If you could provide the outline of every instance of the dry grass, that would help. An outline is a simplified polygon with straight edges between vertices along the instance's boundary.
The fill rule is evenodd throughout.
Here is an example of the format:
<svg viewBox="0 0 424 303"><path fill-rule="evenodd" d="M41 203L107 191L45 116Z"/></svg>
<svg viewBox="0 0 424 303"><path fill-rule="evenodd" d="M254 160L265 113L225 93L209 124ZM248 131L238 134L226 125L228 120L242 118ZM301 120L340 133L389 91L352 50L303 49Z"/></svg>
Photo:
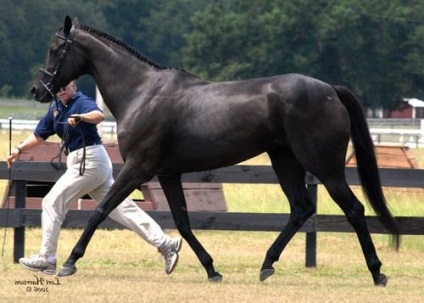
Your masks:
<svg viewBox="0 0 424 303"><path fill-rule="evenodd" d="M351 234L323 233L318 234L318 268L307 270L304 266L305 243L303 234L298 234L290 243L275 266L276 274L263 283L259 282L258 275L266 250L278 235L273 232L251 232L195 231L196 235L215 260L216 269L225 277L222 283L212 284L207 282L206 274L191 249L185 244L181 252L179 265L172 275L166 276L156 250L126 230L98 230L93 238L84 257L77 263L78 271L72 278L58 278L28 271L12 263L13 230L7 229L5 257L7 268L0 276L0 302L203 302L417 302L424 301L424 269L422 265L424 258L424 241L422 236L405 236L400 251L396 252L388 248L388 237L384 235L373 235L378 253L384 265L382 271L390 277L387 288L374 288L355 235ZM277 185L261 185L247 186L227 183L224 188L229 211L267 212L288 212L288 205ZM424 216L423 192L419 191L407 192L385 188L386 195L395 215L407 215ZM58 254L59 264L64 261L81 234L81 230L62 230ZM26 255L34 253L39 249L41 229L28 229L26 233ZM328 197L324 189L319 188L319 213L340 213L339 209ZM41 278L61 285L38 285L48 287L48 293L35 292L34 285L29 292L27 286L16 284ZM424 149L413 151L422 168L424 165ZM266 164L267 158L262 156L247 163ZM26 134L14 136L14 145ZM0 153L6 154L7 147L2 143ZM4 133L0 135L0 142L8 142ZM362 200L360 189L356 188L358 195ZM173 229L170 234L177 235ZM2 236L5 229L0 229Z"/></svg>
<svg viewBox="0 0 424 303"><path fill-rule="evenodd" d="M424 257L424 247L416 244L421 239L417 237L408 237L404 240L408 248L395 252L387 247L387 236L375 236L376 247L384 264L383 270L390 278L388 286L384 288L374 288L355 236L351 234L319 234L318 245L318 268L307 270L304 266L304 235L300 234L296 236L283 253L280 261L275 264L276 274L263 283L258 280L259 271L266 249L278 234L271 232L238 232L196 231L197 236L214 258L216 268L224 277L223 283L215 284L207 282L205 273L194 254L185 243L181 252L179 265L171 276L166 276L163 270L163 263L159 261L158 254L151 246L141 241L131 232L124 230L107 231L99 230L95 235L84 258L77 263L78 271L74 276L66 278L58 278L28 271L11 262L11 252L12 234L8 233L6 250L7 270L0 275L0 286L2 290L2 302L113 302L166 302L170 300L177 302L378 302L418 302L424 298L424 269L421 264ZM63 262L81 232L80 230L62 230L58 261ZM61 285L38 285L48 287L48 293L35 292L34 286L16 285L18 281L31 281L42 278ZM41 233L39 229L30 229L27 233L27 253L35 252L38 248ZM175 235L175 231L168 232Z"/></svg>

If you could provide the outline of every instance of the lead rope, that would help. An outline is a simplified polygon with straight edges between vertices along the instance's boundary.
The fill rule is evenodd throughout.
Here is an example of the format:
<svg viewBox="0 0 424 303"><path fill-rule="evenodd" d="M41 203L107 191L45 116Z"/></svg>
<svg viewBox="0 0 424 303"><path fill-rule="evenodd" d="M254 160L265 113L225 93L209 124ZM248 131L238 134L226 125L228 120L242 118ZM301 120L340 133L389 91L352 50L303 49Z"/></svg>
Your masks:
<svg viewBox="0 0 424 303"><path fill-rule="evenodd" d="M65 149L66 143L68 139L69 135L69 131L70 129L68 125L66 125L65 135L62 140L61 143L61 147L58 154L54 157L51 159L50 163L56 170L60 170L65 168L63 163L62 162L62 154ZM83 132L83 130L76 125L77 130L81 136L83 143L83 152L82 159L80 164L79 173L80 176L83 176L85 172L86 162L86 147L85 140ZM58 163L53 162L56 159L58 159Z"/></svg>
<svg viewBox="0 0 424 303"><path fill-rule="evenodd" d="M85 141L84 134L82 129L76 125L77 129L79 132L81 136L83 143L83 152L82 159L80 165L79 172L80 176L83 176L85 172L86 160L86 146ZM79 123L79 122L80 121L76 122Z"/></svg>
<svg viewBox="0 0 424 303"><path fill-rule="evenodd" d="M68 132L69 130L67 122L63 122L57 121L53 115L53 121L59 124L63 124L66 128L65 133L61 140L61 147L58 154L50 160L50 162L51 166L55 168L56 170L60 170L65 168L62 162L62 154L65 148L65 142L68 136ZM53 98L50 104L51 108L51 104L54 100L56 104L56 108L59 112L58 100L54 94L49 91ZM54 163L54 159L58 159L58 164Z"/></svg>
<svg viewBox="0 0 424 303"><path fill-rule="evenodd" d="M65 129L65 134L62 139L61 142L61 147L57 155L50 160L50 164L57 170L60 170L65 168L64 164L62 162L62 153L64 152L66 144L66 141L69 135L69 129L68 125L65 125L66 131ZM54 163L55 158L56 159L58 159L58 163Z"/></svg>
<svg viewBox="0 0 424 303"><path fill-rule="evenodd" d="M75 127L79 133L82 139L83 145L83 153L80 165L79 171L79 175L82 176L83 176L85 172L86 160L86 148L85 139L83 131L83 129L78 126L81 120L79 119L82 119L78 116L73 117L72 115L70 116L77 120L76 121L77 125Z"/></svg>
<svg viewBox="0 0 424 303"><path fill-rule="evenodd" d="M50 160L50 164L57 170L60 170L65 168L64 164L62 162L62 153L64 152L68 138L69 138L69 132L70 128L67 122L54 121L56 122L56 123L65 125L65 134L62 138L61 143L61 147L58 154ZM83 143L83 154L82 159L79 170L79 176L83 176L85 172L86 163L86 147L84 135L82 129L78 127L78 123L80 122L79 117L73 117L78 120L77 121L77 125L75 126L77 130L81 136ZM57 104L58 104L58 100L55 96L54 99L56 103L56 108L59 108ZM58 159L58 163L54 163L54 159Z"/></svg>

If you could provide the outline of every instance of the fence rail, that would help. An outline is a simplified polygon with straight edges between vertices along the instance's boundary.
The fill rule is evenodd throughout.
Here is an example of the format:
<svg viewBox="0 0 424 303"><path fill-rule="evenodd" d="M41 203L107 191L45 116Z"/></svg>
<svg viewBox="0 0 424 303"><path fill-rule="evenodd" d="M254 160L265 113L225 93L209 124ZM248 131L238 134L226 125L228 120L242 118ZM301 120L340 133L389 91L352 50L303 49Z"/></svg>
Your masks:
<svg viewBox="0 0 424 303"><path fill-rule="evenodd" d="M25 209L26 187L26 181L43 181L54 182L62 175L63 171L56 171L49 163L41 162L16 162L11 173L11 178L14 182L16 191L15 195L16 209L0 209L0 227L14 227L14 262L24 255L25 243L25 227L41 227L41 209ZM288 223L289 214L198 212L189 212L192 229L213 230L258 231L280 231ZM277 184L278 180L275 174L269 166L237 165L214 170L185 174L182 179L183 182L206 182L229 183L262 184ZM312 267L316 265L316 232L354 232L344 216L315 214L304 225L300 231L306 233L306 267ZM380 174L383 186L409 188L424 188L424 170L418 169L380 169ZM397 217L399 222L402 234L415 235L424 235L424 217ZM70 228L84 228L92 211L70 210L62 226ZM158 211L147 211L164 229L176 229L170 212ZM373 216L368 216L367 221L371 233L387 233L377 217ZM312 198L317 204L317 186L320 182L313 176L308 174L305 180ZM349 185L359 185L359 179L355 168L345 168ZM108 218L101 224L99 228L124 228ZM0 179L9 179L9 174L5 162L0 162ZM115 176L120 170L123 164L114 164L114 172Z"/></svg>
<svg viewBox="0 0 424 303"><path fill-rule="evenodd" d="M420 119L368 119L371 134L375 143L392 143L406 145L413 147L424 147L424 121ZM33 130L39 121L31 120L15 119L12 126L14 130ZM102 131L104 134L108 134L112 138L116 135L117 129L116 121L105 121L101 123ZM0 119L0 129L9 129L9 119Z"/></svg>

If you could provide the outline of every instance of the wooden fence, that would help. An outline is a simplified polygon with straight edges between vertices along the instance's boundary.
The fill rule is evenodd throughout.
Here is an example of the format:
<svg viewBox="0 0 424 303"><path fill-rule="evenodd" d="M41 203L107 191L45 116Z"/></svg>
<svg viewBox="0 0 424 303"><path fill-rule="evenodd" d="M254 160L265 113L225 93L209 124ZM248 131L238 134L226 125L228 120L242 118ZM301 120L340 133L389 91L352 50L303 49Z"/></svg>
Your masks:
<svg viewBox="0 0 424 303"><path fill-rule="evenodd" d="M26 181L40 181L55 182L63 172L55 170L49 163L41 162L16 162L10 175L5 162L0 162L0 179L9 179L14 180L16 208L12 209L0 209L0 227L10 227L14 229L14 249L13 258L15 263L25 253L25 227L41 227L41 209L25 209L26 191ZM209 230L262 231L279 231L288 223L289 214L214 212L189 212L192 229ZM183 182L206 182L229 183L258 184L277 184L278 181L270 166L264 166L237 165L229 167L207 171L186 174L182 177ZM304 225L300 231L306 233L306 250L305 263L307 267L316 267L316 232L355 232L343 215L322 215L314 214ZM424 188L424 169L380 169L380 174L383 186L390 187L413 188ZM424 217L398 217L402 234L411 235L424 235ZM93 211L77 210L69 210L62 227L75 228L83 228ZM162 211L147 211L164 229L176 229L170 212ZM367 222L371 233L387 233L377 217L367 215ZM317 189L318 181L313 175L307 175L305 182L315 203L317 203ZM345 168L349 185L359 185L359 179L355 168ZM99 228L124 228L108 218L101 224ZM114 175L122 168L122 164L114 164Z"/></svg>

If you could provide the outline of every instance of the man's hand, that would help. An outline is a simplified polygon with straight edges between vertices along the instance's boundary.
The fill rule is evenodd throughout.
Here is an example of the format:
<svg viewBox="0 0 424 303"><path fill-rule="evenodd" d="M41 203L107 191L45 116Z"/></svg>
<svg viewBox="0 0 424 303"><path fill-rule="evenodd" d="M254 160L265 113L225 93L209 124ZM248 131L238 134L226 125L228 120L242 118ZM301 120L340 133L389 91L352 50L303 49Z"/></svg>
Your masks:
<svg viewBox="0 0 424 303"><path fill-rule="evenodd" d="M68 123L71 127L75 127L80 121L83 121L82 116L77 114L73 114L75 115L71 115L68 119Z"/></svg>
<svg viewBox="0 0 424 303"><path fill-rule="evenodd" d="M20 150L18 148L14 148L11 152L11 154L7 156L6 160L8 168L9 169L11 168L13 163L18 157L20 153Z"/></svg>

